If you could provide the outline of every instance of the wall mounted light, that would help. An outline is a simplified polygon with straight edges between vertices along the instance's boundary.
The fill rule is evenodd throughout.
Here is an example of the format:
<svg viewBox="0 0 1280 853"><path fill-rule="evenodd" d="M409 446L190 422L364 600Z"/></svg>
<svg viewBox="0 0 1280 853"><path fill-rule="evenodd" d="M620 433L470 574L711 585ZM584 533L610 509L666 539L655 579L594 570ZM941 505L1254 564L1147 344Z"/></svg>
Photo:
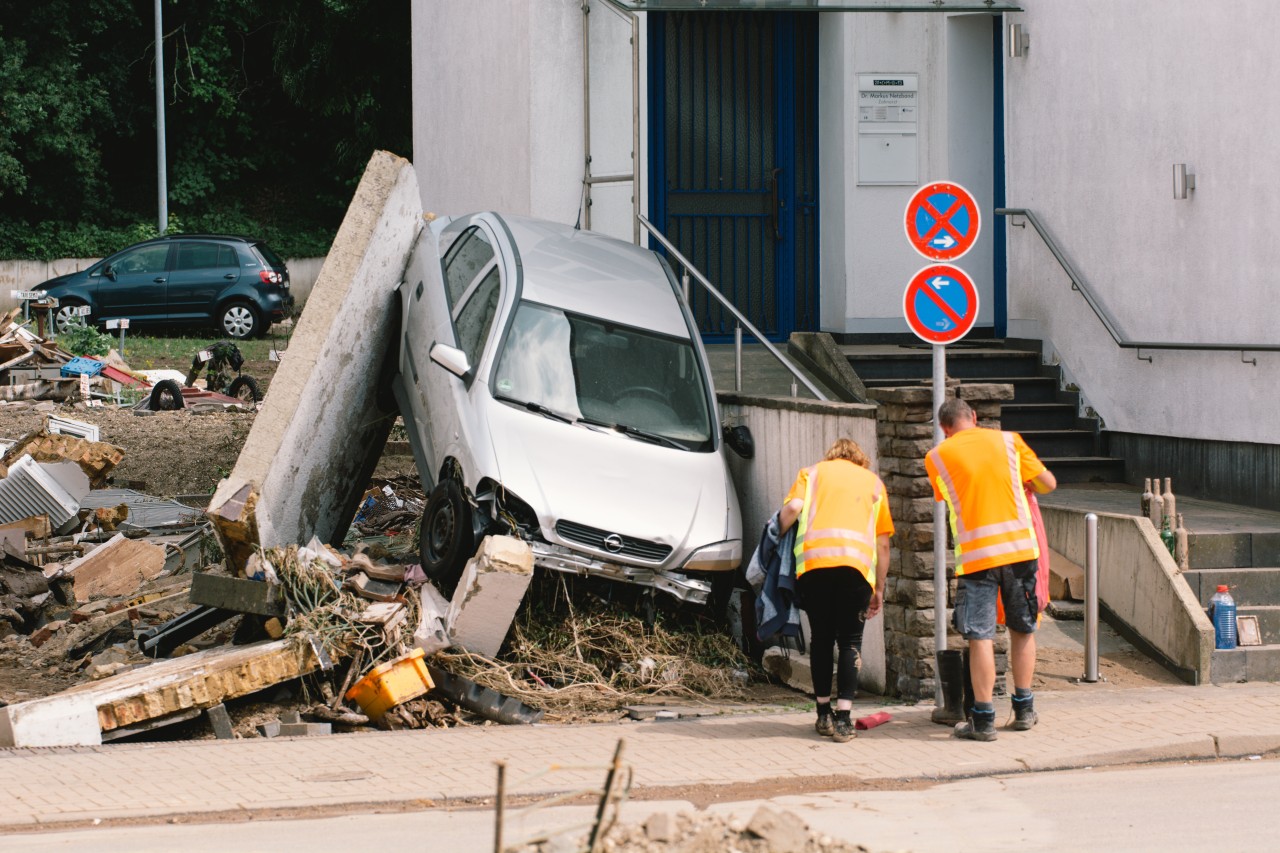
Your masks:
<svg viewBox="0 0 1280 853"><path fill-rule="evenodd" d="M1015 58L1024 56L1029 49L1029 33L1025 32L1022 24L1015 23L1009 25L1009 55Z"/></svg>
<svg viewBox="0 0 1280 853"><path fill-rule="evenodd" d="M1187 199L1190 192L1195 189L1195 175L1188 170L1187 163L1174 163L1173 168L1173 199Z"/></svg>

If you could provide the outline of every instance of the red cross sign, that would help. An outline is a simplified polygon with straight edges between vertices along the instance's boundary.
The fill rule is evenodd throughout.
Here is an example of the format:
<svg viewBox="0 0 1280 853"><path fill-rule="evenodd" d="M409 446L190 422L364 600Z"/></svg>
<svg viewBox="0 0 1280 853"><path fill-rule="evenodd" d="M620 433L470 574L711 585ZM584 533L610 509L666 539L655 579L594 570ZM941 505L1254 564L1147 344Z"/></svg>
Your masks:
<svg viewBox="0 0 1280 853"><path fill-rule="evenodd" d="M931 260L949 262L960 258L972 248L980 232L981 219L979 209L973 195L959 184L943 181L928 183L915 192L908 203L905 214L905 226L908 240L918 253Z"/></svg>

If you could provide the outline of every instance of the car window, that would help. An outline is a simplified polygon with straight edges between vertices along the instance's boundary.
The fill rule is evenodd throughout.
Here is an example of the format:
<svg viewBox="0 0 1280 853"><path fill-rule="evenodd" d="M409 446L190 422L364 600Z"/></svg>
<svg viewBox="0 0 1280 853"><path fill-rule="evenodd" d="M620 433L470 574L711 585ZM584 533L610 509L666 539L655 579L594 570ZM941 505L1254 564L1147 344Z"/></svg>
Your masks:
<svg viewBox="0 0 1280 853"><path fill-rule="evenodd" d="M178 245L177 255L174 270L192 270L238 266L234 251L229 247L212 243L189 243L185 242Z"/></svg>
<svg viewBox="0 0 1280 853"><path fill-rule="evenodd" d="M491 269L475 290L473 294L461 309L455 321L459 348L465 352L472 366L477 365L494 318L497 311L500 291L500 276L496 266Z"/></svg>
<svg viewBox="0 0 1280 853"><path fill-rule="evenodd" d="M444 258L445 277L447 293L451 309L459 304L468 288L494 258L494 250L485 234L477 227L473 227L456 240Z"/></svg>
<svg viewBox="0 0 1280 853"><path fill-rule="evenodd" d="M278 269L283 269L285 266L285 261L269 247L264 243L258 243L253 246L268 264Z"/></svg>
<svg viewBox="0 0 1280 853"><path fill-rule="evenodd" d="M118 274L123 273L152 273L165 271L169 244L159 244L142 247L125 252L111 263L112 270Z"/></svg>

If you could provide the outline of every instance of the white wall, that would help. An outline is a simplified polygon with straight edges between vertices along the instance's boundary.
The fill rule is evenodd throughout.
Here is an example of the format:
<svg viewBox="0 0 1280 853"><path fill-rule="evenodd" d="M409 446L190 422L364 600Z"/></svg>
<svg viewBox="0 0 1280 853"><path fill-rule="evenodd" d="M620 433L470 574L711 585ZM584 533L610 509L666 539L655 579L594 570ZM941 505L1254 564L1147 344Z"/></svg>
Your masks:
<svg viewBox="0 0 1280 853"><path fill-rule="evenodd" d="M424 209L449 215L491 209L572 223L577 213L583 163L581 13L577 3L535 0L414 0L412 7L413 49L414 149Z"/></svg>
<svg viewBox="0 0 1280 853"><path fill-rule="evenodd" d="M905 205L919 186L934 180L954 180L973 192L984 210L991 209L992 149L991 16L985 15L874 13L824 13L820 22L819 94L820 99L821 255L822 329L835 332L870 333L908 333L901 303L909 279L929 262L911 248L904 230ZM858 186L858 74L874 73L917 73L919 80L919 184L910 186ZM984 222L978 243L957 264L975 280L981 304L979 324L992 323L992 243L989 222Z"/></svg>
<svg viewBox="0 0 1280 853"><path fill-rule="evenodd" d="M1280 122L1280 72L1272 37L1280 28L1280 5L1271 0L1244 0L1221 6L1162 0L1024 0L1025 13L1008 17L1023 24L1032 39L1026 57L1006 59L1007 204L1033 209L1130 340L1275 343L1277 310L1273 293L1275 224L1280 216L1280 192L1269 179ZM1115 345L1029 227L1009 229L1010 333L1043 334L1111 430L1275 444L1278 440L1280 354L1248 353L1258 365L1242 364L1240 353L1154 352L1150 364ZM1189 200L1172 197L1172 164L1189 163L1198 183Z"/></svg>

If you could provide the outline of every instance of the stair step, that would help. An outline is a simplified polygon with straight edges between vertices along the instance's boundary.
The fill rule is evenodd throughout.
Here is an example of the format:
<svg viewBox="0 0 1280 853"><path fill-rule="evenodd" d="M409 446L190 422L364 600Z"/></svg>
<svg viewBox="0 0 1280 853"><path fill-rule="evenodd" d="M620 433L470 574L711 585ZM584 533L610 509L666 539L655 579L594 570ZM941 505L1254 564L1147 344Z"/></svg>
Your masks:
<svg viewBox="0 0 1280 853"><path fill-rule="evenodd" d="M1051 457L1040 456L1041 460L1054 475L1059 484L1074 483L1110 483L1123 482L1124 460L1112 457L1094 456L1073 456Z"/></svg>
<svg viewBox="0 0 1280 853"><path fill-rule="evenodd" d="M1205 608L1219 585L1224 584L1228 586L1238 606L1264 605L1270 602L1280 601L1280 567L1234 567L1228 568L1190 569L1182 573L1191 591Z"/></svg>
<svg viewBox="0 0 1280 853"><path fill-rule="evenodd" d="M1027 351L1004 351L966 352L949 350L947 354L947 374L956 379L989 381L988 377L1007 376L1038 377L1041 361L1038 353ZM852 367L864 381L889 378L929 379L932 375L932 352L926 349L918 351L862 354L846 352L846 357Z"/></svg>
<svg viewBox="0 0 1280 853"><path fill-rule="evenodd" d="M1210 680L1214 683L1234 683L1246 681L1256 682L1267 681L1280 681L1280 644L1268 644L1259 646L1239 647L1229 650L1213 650L1210 664Z"/></svg>
<svg viewBox="0 0 1280 853"><path fill-rule="evenodd" d="M1021 432L1028 430L1076 430L1081 429L1076 405L1069 403L1049 402L1021 403L1020 402L1004 403L1001 408L1001 424L1003 429Z"/></svg>
<svg viewBox="0 0 1280 853"><path fill-rule="evenodd" d="M1020 434L1028 446L1032 448L1041 459L1048 457L1081 457L1097 454L1097 437L1093 432L1076 429L1037 429L1035 430L1021 430Z"/></svg>
<svg viewBox="0 0 1280 853"><path fill-rule="evenodd" d="M1242 606L1238 605L1237 615L1251 615L1257 617L1261 639L1265 643L1280 643L1280 605L1260 605Z"/></svg>

